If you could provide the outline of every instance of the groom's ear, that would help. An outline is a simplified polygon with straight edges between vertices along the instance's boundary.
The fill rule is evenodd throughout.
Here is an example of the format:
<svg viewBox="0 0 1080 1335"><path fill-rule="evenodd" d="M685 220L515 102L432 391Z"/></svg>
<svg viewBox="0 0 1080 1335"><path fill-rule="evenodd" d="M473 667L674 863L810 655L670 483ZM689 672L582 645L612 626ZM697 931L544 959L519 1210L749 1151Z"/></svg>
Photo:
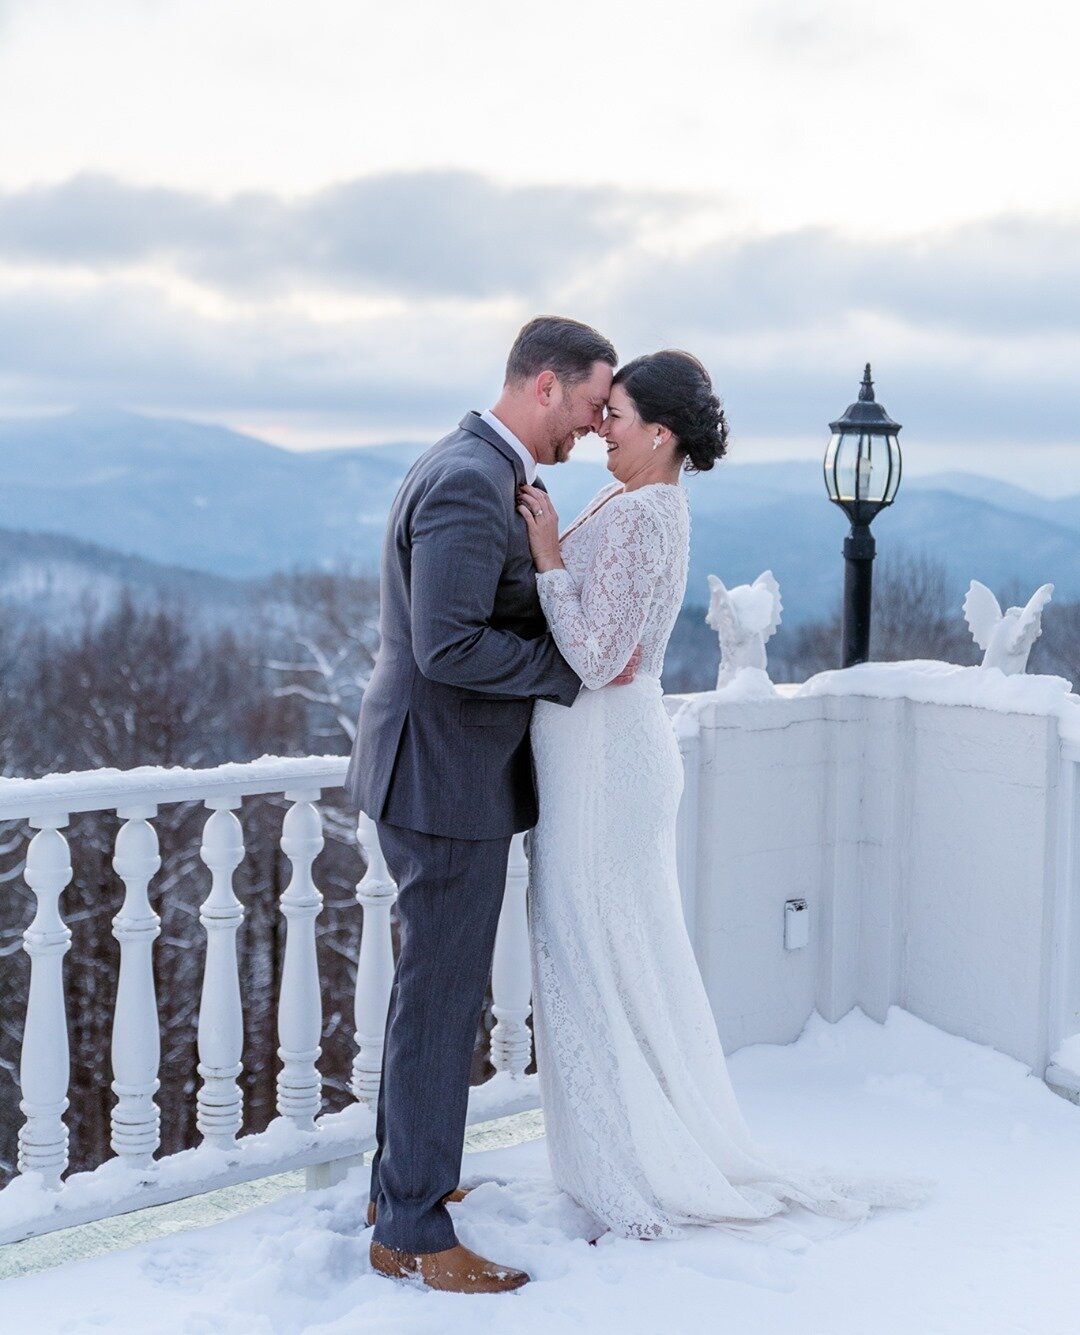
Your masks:
<svg viewBox="0 0 1080 1335"><path fill-rule="evenodd" d="M554 387L557 382L557 378L554 372L550 370L544 370L536 379L534 383L535 395L538 402L545 406L550 405L554 391Z"/></svg>

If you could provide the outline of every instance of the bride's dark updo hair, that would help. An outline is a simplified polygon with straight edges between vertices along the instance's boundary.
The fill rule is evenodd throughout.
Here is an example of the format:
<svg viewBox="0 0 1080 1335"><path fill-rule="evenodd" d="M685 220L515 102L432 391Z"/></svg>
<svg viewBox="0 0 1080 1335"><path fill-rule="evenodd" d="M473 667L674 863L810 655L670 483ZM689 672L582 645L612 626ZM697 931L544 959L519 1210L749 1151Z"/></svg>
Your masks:
<svg viewBox="0 0 1080 1335"><path fill-rule="evenodd" d="M728 426L719 398L713 393L710 376L700 361L685 351L668 349L633 359L618 370L613 379L613 385L622 385L633 402L638 415L644 423L656 423L670 429L676 439L676 450L684 459L683 467L688 472L708 471L727 452Z"/></svg>

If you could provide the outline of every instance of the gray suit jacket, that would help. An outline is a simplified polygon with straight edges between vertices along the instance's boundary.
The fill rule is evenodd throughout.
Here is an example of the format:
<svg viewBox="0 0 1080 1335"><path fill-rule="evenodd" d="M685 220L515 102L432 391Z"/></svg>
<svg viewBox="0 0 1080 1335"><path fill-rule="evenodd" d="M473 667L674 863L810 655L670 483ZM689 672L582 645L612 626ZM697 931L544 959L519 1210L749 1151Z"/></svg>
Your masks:
<svg viewBox="0 0 1080 1335"><path fill-rule="evenodd" d="M554 645L540 607L524 522L516 511L516 487L525 480L522 463L510 446L475 413L468 413L457 429L425 453L411 468L399 490L389 516L380 571L380 645L370 683L364 693L346 787L351 800L374 819L425 833L463 839L496 839L535 825L537 806L528 733L533 701L539 697L570 706L581 684Z"/></svg>

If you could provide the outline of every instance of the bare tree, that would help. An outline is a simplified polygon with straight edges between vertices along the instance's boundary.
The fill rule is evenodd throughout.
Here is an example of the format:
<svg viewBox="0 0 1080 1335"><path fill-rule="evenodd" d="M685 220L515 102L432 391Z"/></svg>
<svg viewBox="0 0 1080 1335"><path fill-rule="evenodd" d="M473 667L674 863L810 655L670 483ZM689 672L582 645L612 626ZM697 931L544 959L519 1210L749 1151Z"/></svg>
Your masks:
<svg viewBox="0 0 1080 1335"><path fill-rule="evenodd" d="M1043 613L1043 634L1034 646L1029 663L1029 670L1063 677L1080 687L1080 601L1050 603Z"/></svg>
<svg viewBox="0 0 1080 1335"><path fill-rule="evenodd" d="M279 624L290 651L270 659L268 665L282 680L274 689L275 697L300 699L310 708L310 735L326 742L334 753L348 750L353 742L359 703L371 673L378 644L378 588L375 580L348 569L310 571L278 576L266 586L263 596L265 610Z"/></svg>
<svg viewBox="0 0 1080 1335"><path fill-rule="evenodd" d="M965 665L979 662L979 652L974 645L963 616L963 590L941 562L922 553L913 554L900 551L889 553L878 565L875 575L873 607L872 658L877 661L931 659Z"/></svg>
<svg viewBox="0 0 1080 1335"><path fill-rule="evenodd" d="M964 665L979 661L962 613L963 592L942 563L926 555L894 550L875 563L872 608L871 659L880 662L932 659ZM830 617L782 629L768 649L773 680L801 681L819 672L840 667L842 633L841 612L839 606Z"/></svg>

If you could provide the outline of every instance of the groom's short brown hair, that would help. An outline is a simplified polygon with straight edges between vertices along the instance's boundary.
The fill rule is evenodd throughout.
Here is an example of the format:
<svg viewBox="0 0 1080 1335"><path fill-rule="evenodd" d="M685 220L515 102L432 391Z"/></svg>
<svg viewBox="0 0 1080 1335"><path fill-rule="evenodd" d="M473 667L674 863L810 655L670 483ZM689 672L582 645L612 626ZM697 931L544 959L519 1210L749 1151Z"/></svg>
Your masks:
<svg viewBox="0 0 1080 1335"><path fill-rule="evenodd" d="M597 361L616 367L618 361L616 352L610 341L590 326L566 317L540 316L529 321L520 331L512 347L507 361L505 381L507 385L517 385L548 370L553 371L563 386L570 387L587 379Z"/></svg>

